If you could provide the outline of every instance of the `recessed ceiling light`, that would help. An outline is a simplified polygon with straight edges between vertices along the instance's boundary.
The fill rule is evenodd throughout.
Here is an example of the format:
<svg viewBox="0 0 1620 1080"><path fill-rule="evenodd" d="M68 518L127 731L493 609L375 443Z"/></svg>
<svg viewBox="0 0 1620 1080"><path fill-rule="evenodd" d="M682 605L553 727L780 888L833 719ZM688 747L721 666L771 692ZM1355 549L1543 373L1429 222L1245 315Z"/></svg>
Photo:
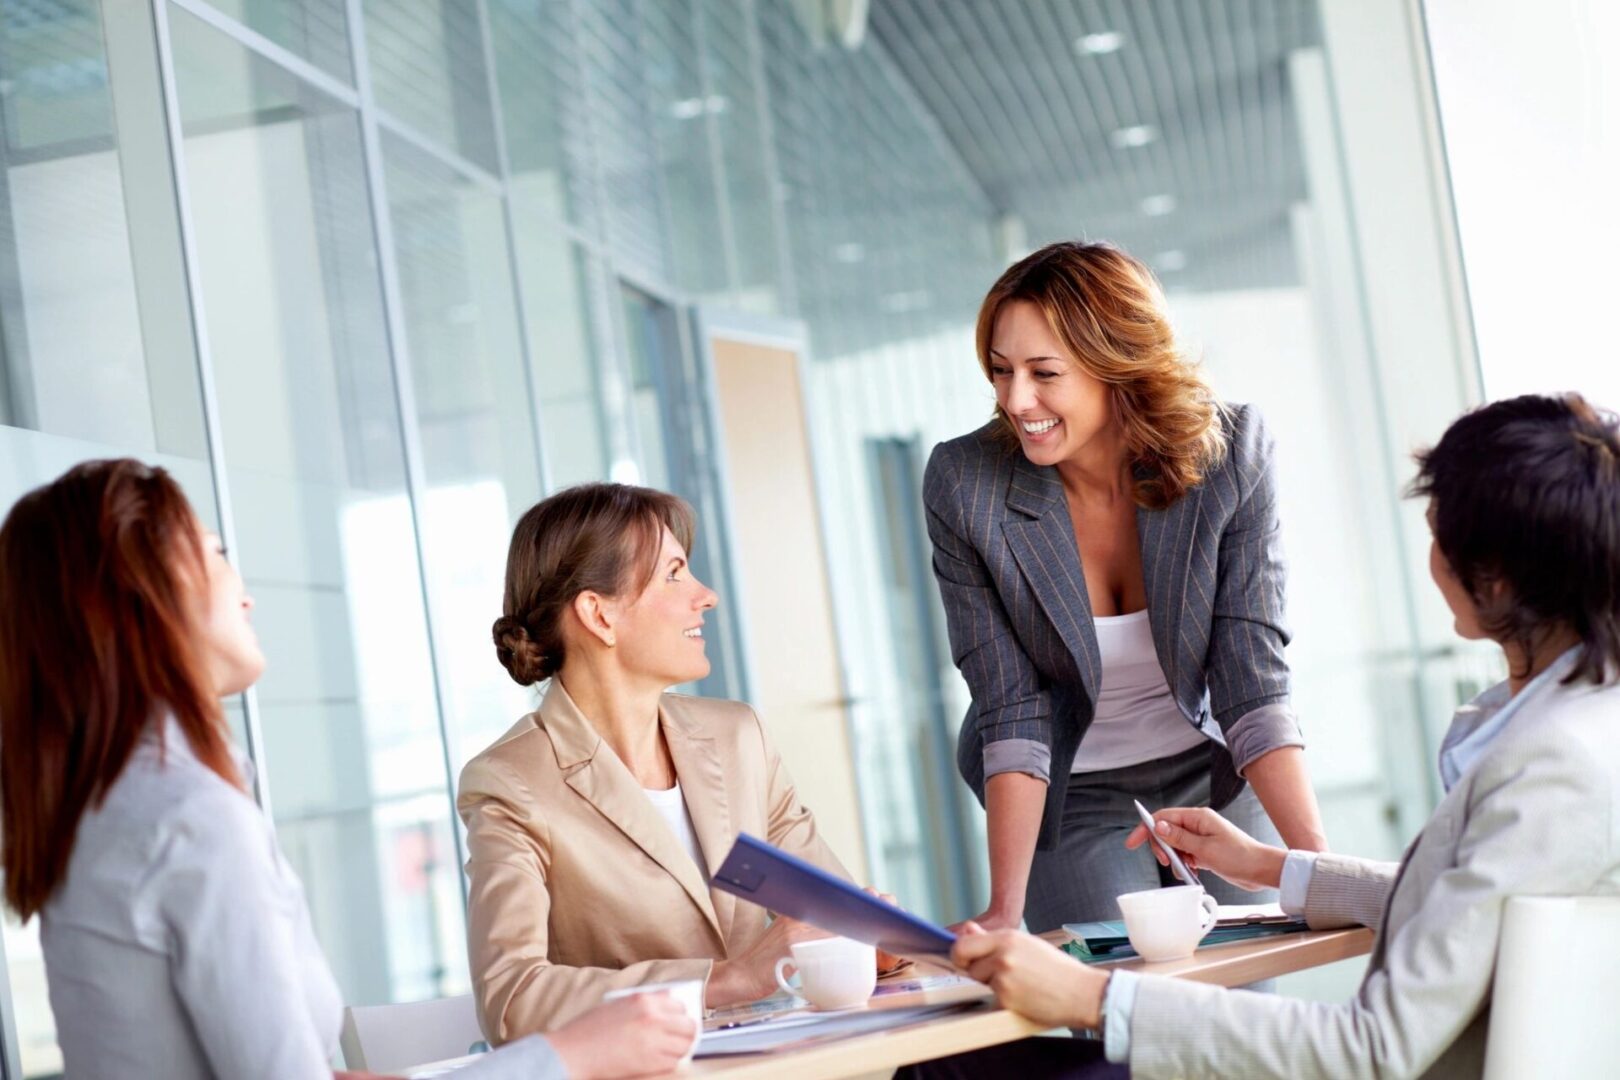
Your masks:
<svg viewBox="0 0 1620 1080"><path fill-rule="evenodd" d="M1177 201L1173 195L1167 194L1157 194L1142 199L1140 203L1140 209L1143 214L1149 216L1162 216L1173 212L1177 206Z"/></svg>
<svg viewBox="0 0 1620 1080"><path fill-rule="evenodd" d="M1121 148L1135 148L1147 145L1157 139L1157 129L1150 125L1135 125L1119 129L1111 133L1110 139L1114 146Z"/></svg>
<svg viewBox="0 0 1620 1080"><path fill-rule="evenodd" d="M680 120L695 119L705 114L716 115L726 112L729 107L729 100L722 95L715 94L704 97L694 97L676 100L668 106L671 117Z"/></svg>
<svg viewBox="0 0 1620 1080"><path fill-rule="evenodd" d="M1188 264L1188 258L1185 252L1179 249L1172 249L1158 253L1149 260L1155 268L1162 271L1178 271L1186 268Z"/></svg>
<svg viewBox="0 0 1620 1080"><path fill-rule="evenodd" d="M879 298L880 309L890 314L898 314L925 309L931 305L931 293L923 288L914 290L900 291L884 295Z"/></svg>
<svg viewBox="0 0 1620 1080"><path fill-rule="evenodd" d="M1084 35L1076 39L1074 45L1078 52L1088 55L1101 55L1115 52L1123 46L1124 35L1114 31L1103 31Z"/></svg>

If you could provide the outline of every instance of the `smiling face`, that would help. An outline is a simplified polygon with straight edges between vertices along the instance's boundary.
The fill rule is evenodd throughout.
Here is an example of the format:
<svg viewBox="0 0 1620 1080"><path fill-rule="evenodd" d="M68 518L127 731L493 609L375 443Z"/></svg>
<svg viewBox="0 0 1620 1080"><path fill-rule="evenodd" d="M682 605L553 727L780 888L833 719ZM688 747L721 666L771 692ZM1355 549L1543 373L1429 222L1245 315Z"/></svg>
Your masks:
<svg viewBox="0 0 1620 1080"><path fill-rule="evenodd" d="M1101 436L1117 431L1108 385L1091 375L1063 346L1039 307L1030 301L1014 300L1003 304L996 316L990 342L990 373L998 405L1012 422L1025 455L1035 465L1053 465L1078 457Z"/></svg>
<svg viewBox="0 0 1620 1080"><path fill-rule="evenodd" d="M254 604L234 566L226 559L221 538L198 525L206 576L200 599L202 609L198 619L202 641L202 652L216 693L222 697L242 692L255 683L265 669L265 660L255 632L249 621L249 614Z"/></svg>
<svg viewBox="0 0 1620 1080"><path fill-rule="evenodd" d="M704 678L711 669L702 634L704 614L718 605L718 595L691 574L686 551L667 527L663 531L656 572L640 594L612 601L612 630L618 662L625 671L665 687Z"/></svg>

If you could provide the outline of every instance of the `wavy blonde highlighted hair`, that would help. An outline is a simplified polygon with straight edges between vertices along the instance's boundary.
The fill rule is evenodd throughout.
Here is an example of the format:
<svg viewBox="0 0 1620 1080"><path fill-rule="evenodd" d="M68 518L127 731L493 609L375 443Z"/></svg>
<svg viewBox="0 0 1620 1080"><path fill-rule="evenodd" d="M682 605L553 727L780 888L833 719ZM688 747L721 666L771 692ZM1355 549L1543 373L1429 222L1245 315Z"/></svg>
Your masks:
<svg viewBox="0 0 1620 1080"><path fill-rule="evenodd" d="M1055 335L1082 370L1109 386L1114 413L1123 427L1132 458L1134 501L1145 509L1163 509L1179 499L1225 457L1223 409L1197 366L1186 358L1176 342L1159 285L1147 266L1110 244L1063 242L1046 246L1014 264L993 284L980 309L976 332L977 353L986 378L992 380L990 350L995 321L1003 306L1012 301L1032 302L1042 311ZM998 403L995 412L1005 435L1016 442L1016 428Z"/></svg>

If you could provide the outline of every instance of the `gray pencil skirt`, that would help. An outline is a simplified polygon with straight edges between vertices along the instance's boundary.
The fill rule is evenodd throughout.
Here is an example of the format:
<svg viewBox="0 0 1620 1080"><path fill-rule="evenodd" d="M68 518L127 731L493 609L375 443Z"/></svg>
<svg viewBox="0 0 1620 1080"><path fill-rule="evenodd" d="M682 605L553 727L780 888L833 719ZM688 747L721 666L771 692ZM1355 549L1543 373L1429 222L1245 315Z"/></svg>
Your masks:
<svg viewBox="0 0 1620 1080"><path fill-rule="evenodd" d="M1121 919L1115 898L1120 894L1178 883L1169 870L1160 867L1146 845L1133 851L1124 847L1125 836L1140 822L1132 801L1139 800L1151 811L1178 806L1208 806L1210 801L1209 749L1202 745L1173 756L1119 769L1071 775L1068 781L1061 838L1057 849L1036 851L1026 894L1025 923L1032 934L1047 932L1068 923ZM1252 837L1271 844L1281 844L1277 833L1252 789L1247 788L1220 813ZM1278 899L1275 890L1249 893L1205 870L1199 874L1207 891L1221 903L1268 903Z"/></svg>

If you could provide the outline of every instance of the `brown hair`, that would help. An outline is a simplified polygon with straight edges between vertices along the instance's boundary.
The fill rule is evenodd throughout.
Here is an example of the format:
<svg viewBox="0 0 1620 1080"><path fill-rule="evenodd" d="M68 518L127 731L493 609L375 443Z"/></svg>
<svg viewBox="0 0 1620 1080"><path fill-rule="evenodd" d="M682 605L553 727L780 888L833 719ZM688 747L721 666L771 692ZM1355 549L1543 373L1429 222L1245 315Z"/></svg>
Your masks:
<svg viewBox="0 0 1620 1080"><path fill-rule="evenodd" d="M541 501L524 514L515 527L508 554L503 614L491 628L498 660L519 685L530 685L553 676L563 665L565 647L561 631L564 611L581 592L592 591L608 596L621 595L627 588L644 589L656 571L665 526L688 551L696 529L692 508L676 496L645 488L620 484L592 483L568 488Z"/></svg>
<svg viewBox="0 0 1620 1080"><path fill-rule="evenodd" d="M86 462L19 499L0 528L0 804L6 901L24 921L40 910L66 874L79 821L87 809L99 805L126 766L143 732L165 714L172 716L202 762L234 786L242 786L228 747L224 717L197 645L195 589L206 579L206 565L192 510L177 484L165 471L128 459Z"/></svg>
<svg viewBox="0 0 1620 1080"><path fill-rule="evenodd" d="M980 309L976 332L977 353L986 378L991 378L991 342L996 318L1006 303L1025 300L1038 306L1064 348L1087 373L1109 386L1115 414L1123 425L1134 468L1133 498L1143 508L1160 509L1174 503L1225 455L1222 409L1196 366L1185 358L1176 343L1158 283L1146 265L1106 243L1061 242L1046 246L1014 264L993 284ZM998 404L995 412L1007 437L1017 439L1014 425Z"/></svg>

